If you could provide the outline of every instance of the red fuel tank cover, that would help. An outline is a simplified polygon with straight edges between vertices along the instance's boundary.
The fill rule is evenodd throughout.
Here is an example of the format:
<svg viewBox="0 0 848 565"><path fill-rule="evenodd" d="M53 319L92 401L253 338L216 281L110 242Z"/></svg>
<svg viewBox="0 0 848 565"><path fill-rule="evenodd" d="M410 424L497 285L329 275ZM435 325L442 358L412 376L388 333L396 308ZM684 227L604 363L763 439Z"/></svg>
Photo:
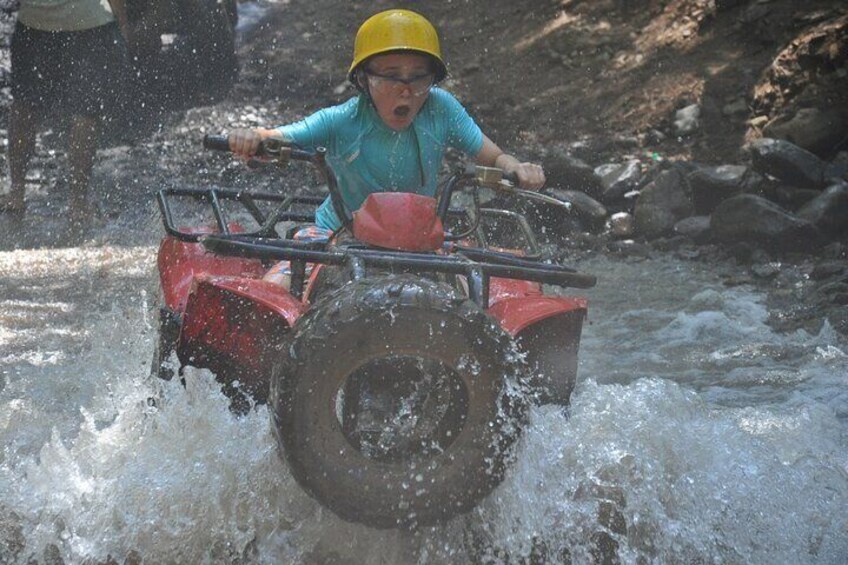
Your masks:
<svg viewBox="0 0 848 565"><path fill-rule="evenodd" d="M412 193L386 193L370 193L360 209L353 213L353 232L356 239L365 243L383 248L407 251L435 251L442 247L444 240L444 231L442 223L436 212L437 203L434 198Z"/></svg>

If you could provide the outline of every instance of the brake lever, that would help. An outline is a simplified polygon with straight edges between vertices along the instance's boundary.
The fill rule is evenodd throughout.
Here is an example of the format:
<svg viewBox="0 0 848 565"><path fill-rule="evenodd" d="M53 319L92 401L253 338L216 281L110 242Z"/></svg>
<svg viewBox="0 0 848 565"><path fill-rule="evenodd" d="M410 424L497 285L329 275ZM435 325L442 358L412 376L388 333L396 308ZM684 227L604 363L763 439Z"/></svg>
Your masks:
<svg viewBox="0 0 848 565"><path fill-rule="evenodd" d="M491 187L495 190L520 196L532 200L534 200L552 205L562 207L570 211L572 207L572 202L566 202L538 192L521 189L516 187L507 181L502 181L495 186Z"/></svg>
<svg viewBox="0 0 848 565"><path fill-rule="evenodd" d="M564 207L569 211L572 206L570 202L564 202L553 197L536 192L518 188L514 183L518 180L512 175L506 176L502 169L491 167L477 166L473 166L473 175L476 183L480 186L492 189L498 191L512 194L556 206Z"/></svg>

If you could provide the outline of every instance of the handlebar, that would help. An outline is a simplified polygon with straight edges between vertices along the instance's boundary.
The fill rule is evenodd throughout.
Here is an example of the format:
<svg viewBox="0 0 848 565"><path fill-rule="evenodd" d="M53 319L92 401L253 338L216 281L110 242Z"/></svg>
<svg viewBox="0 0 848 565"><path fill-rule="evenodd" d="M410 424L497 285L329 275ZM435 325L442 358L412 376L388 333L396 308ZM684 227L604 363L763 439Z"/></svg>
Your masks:
<svg viewBox="0 0 848 565"><path fill-rule="evenodd" d="M307 161L315 166L326 181L334 211L345 227L352 227L352 216L346 207L338 187L336 176L326 161L326 148L318 147L313 151L308 151L297 148L295 145L276 137L270 137L261 141L255 155L276 161L277 165L283 167L291 160ZM205 135L203 141L204 148L219 151L231 152L229 141L229 136L215 135Z"/></svg>
<svg viewBox="0 0 848 565"><path fill-rule="evenodd" d="M231 152L228 136L220 135L205 135L203 139L203 148L208 150L223 151Z"/></svg>
<svg viewBox="0 0 848 565"><path fill-rule="evenodd" d="M256 155L261 158L273 160L282 166L288 165L289 160L309 161L324 172L323 156L327 153L321 146L314 151L301 150L294 145L279 138L272 137L264 139L260 143ZM210 150L228 152L232 152L229 142L229 137L224 135L205 135L203 139L203 148Z"/></svg>
<svg viewBox="0 0 848 565"><path fill-rule="evenodd" d="M563 202L548 196L518 188L518 176L514 173L508 173L498 168L470 165L449 179L442 190L437 209L439 217L444 221L448 211L452 193L462 186L475 185L506 192L555 205L563 206ZM256 154L261 158L273 160L280 166L285 166L291 159L311 162L327 180L328 187L336 214L345 226L352 227L352 213L345 204L337 185L335 174L325 161L326 149L321 146L314 151L305 151L277 137L270 137L261 141ZM231 152L228 135L205 135L203 139L203 147L210 150ZM460 234L452 237L461 238L466 234Z"/></svg>

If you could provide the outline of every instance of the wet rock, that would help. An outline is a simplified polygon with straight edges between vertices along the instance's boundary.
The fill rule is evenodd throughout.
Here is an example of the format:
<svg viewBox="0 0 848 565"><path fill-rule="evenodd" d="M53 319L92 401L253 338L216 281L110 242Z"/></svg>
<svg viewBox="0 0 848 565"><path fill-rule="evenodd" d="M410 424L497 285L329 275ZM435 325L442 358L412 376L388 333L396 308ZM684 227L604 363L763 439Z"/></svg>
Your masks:
<svg viewBox="0 0 848 565"><path fill-rule="evenodd" d="M674 233L685 236L698 243L703 243L709 241L712 235L710 228L710 216L691 216L675 223L673 229Z"/></svg>
<svg viewBox="0 0 848 565"><path fill-rule="evenodd" d="M794 184L807 188L824 188L826 163L813 154L787 141L768 138L762 138L752 142L748 147L752 160L754 169L759 172L773 176L790 184Z"/></svg>
<svg viewBox="0 0 848 565"><path fill-rule="evenodd" d="M617 238L627 238L632 237L635 231L635 222L633 216L626 212L619 212L610 216L608 223L610 233Z"/></svg>
<svg viewBox="0 0 848 565"><path fill-rule="evenodd" d="M831 152L847 133L841 114L834 110L822 110L818 108L801 108L793 115L780 117L768 123L762 130L765 137L785 140L819 156L826 156Z"/></svg>
<svg viewBox="0 0 848 565"><path fill-rule="evenodd" d="M757 195L743 194L724 200L711 215L710 228L717 240L729 243L745 242L758 244L768 248L783 251L809 251L822 245L823 239L818 229L809 222L791 214L776 204Z"/></svg>
<svg viewBox="0 0 848 565"><path fill-rule="evenodd" d="M848 223L846 219L848 215L848 182L832 186L803 206L798 212L798 216L814 225L824 233L830 236L837 236L848 232Z"/></svg>
<svg viewBox="0 0 848 565"><path fill-rule="evenodd" d="M621 199L626 193L639 187L640 182L642 178L642 165L639 160L634 159L621 164L606 172L601 178L601 182L603 189L600 199L605 203L611 203Z"/></svg>
<svg viewBox="0 0 848 565"><path fill-rule="evenodd" d="M637 233L649 238L657 237L670 232L677 221L693 215L694 211L690 188L684 174L679 170L675 168L664 171L642 191L636 202L634 214Z"/></svg>
<svg viewBox="0 0 848 565"><path fill-rule="evenodd" d="M763 177L748 167L737 165L722 165L713 167L700 167L688 174L688 180L692 189L693 201L696 213L704 215L712 212L721 201L743 192L756 192L762 185L764 181Z"/></svg>

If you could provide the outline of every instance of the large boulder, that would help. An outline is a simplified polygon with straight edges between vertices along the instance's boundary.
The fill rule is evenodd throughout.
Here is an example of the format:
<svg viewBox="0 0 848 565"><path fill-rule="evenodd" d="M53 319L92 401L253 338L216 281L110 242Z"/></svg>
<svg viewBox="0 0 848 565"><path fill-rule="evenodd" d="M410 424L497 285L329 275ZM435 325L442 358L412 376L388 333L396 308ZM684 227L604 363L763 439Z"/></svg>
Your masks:
<svg viewBox="0 0 848 565"><path fill-rule="evenodd" d="M824 241L819 230L808 221L791 214L776 204L764 198L749 194L741 194L725 200L715 209L710 219L710 228L716 240L728 243L754 243L779 251L807 251L819 247Z"/></svg>

